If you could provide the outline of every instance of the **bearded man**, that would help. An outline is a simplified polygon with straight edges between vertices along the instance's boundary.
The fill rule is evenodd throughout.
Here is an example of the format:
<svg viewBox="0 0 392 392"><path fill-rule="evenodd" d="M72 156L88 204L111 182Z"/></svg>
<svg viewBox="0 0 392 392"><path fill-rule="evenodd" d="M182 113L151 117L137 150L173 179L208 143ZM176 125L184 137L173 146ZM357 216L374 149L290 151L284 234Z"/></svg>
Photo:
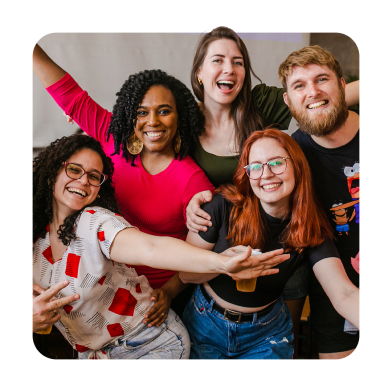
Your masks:
<svg viewBox="0 0 392 392"><path fill-rule="evenodd" d="M316 45L304 48L289 55L279 68L279 76L285 90L284 99L297 123L299 128L292 136L300 146L308 160L311 170L316 193L335 230L336 243L345 271L352 282L359 288L359 274L352 264L352 260L359 260L359 114L348 109L345 100L345 83L339 63L330 52ZM347 357L356 349L360 333L337 313L312 272L311 272L309 295L311 311L311 322L315 335L317 348L321 359L335 359ZM357 219L349 218L357 215Z"/></svg>

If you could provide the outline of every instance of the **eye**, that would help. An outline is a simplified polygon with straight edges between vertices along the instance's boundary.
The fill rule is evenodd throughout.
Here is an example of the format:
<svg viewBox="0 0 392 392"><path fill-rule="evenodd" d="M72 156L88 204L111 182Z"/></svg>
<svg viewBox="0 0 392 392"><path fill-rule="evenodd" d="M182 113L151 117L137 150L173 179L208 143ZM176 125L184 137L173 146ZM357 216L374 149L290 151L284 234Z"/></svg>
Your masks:
<svg viewBox="0 0 392 392"><path fill-rule="evenodd" d="M296 86L295 84L294 90L297 90L302 88L305 86L302 84L297 84Z"/></svg>
<svg viewBox="0 0 392 392"><path fill-rule="evenodd" d="M320 83L322 83L329 80L327 79L329 78L322 77L324 78L319 78L317 81Z"/></svg>
<svg viewBox="0 0 392 392"><path fill-rule="evenodd" d="M285 160L279 158L269 161L269 166L273 166L276 167L281 165L285 162L283 161Z"/></svg>
<svg viewBox="0 0 392 392"><path fill-rule="evenodd" d="M171 113L172 112L168 109L162 109L157 112L161 115L166 115Z"/></svg>
<svg viewBox="0 0 392 392"><path fill-rule="evenodd" d="M234 65L243 66L243 62L239 61L236 61L233 63Z"/></svg>
<svg viewBox="0 0 392 392"><path fill-rule="evenodd" d="M355 167L345 167L344 169L344 173L347 177L351 177L354 176L355 172L356 172L354 168ZM359 167L358 168L359 170Z"/></svg>
<svg viewBox="0 0 392 392"><path fill-rule="evenodd" d="M355 173L359 173L360 171L360 167L359 163L355 163L357 164L354 164L353 169L355 172Z"/></svg>
<svg viewBox="0 0 392 392"><path fill-rule="evenodd" d="M101 177L100 173L97 173L93 172L89 174L89 179L94 180L99 182Z"/></svg>
<svg viewBox="0 0 392 392"><path fill-rule="evenodd" d="M67 166L67 171L71 173L78 174L80 174L82 171L83 170L79 167L75 165L71 164Z"/></svg>
<svg viewBox="0 0 392 392"><path fill-rule="evenodd" d="M148 112L144 110L138 110L137 112L137 116L141 116L140 117L144 116L148 114Z"/></svg>
<svg viewBox="0 0 392 392"><path fill-rule="evenodd" d="M249 167L249 170L252 171L257 171L261 170L262 166L262 164L257 163L253 163L255 164L251 164Z"/></svg>
<svg viewBox="0 0 392 392"><path fill-rule="evenodd" d="M219 63L223 62L222 61L221 59L213 59L212 62Z"/></svg>

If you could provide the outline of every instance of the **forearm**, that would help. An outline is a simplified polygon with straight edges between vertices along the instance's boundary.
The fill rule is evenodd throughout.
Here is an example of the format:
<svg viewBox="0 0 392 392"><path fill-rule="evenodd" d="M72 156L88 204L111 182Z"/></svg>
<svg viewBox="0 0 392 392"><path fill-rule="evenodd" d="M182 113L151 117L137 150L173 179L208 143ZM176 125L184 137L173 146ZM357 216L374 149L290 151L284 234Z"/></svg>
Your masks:
<svg viewBox="0 0 392 392"><path fill-rule="evenodd" d="M359 289L354 288L346 290L346 294L341 300L337 300L333 305L336 311L343 317L352 323L356 327L359 329Z"/></svg>
<svg viewBox="0 0 392 392"><path fill-rule="evenodd" d="M354 106L359 104L359 80L350 83L346 85L345 93L346 97L346 102L348 107Z"/></svg>
<svg viewBox="0 0 392 392"><path fill-rule="evenodd" d="M34 49L33 54L33 69L36 74L44 86L46 88L53 84L62 78L66 73L66 72L50 59L48 55L43 51L41 47L37 44Z"/></svg>
<svg viewBox="0 0 392 392"><path fill-rule="evenodd" d="M204 274L187 272L180 272L179 276L182 282L187 283L199 284L207 282L219 275L218 274L212 273L208 274Z"/></svg>
<svg viewBox="0 0 392 392"><path fill-rule="evenodd" d="M164 284L161 288L161 289L165 290L167 294L170 298L170 300L172 300L189 285L181 280L178 272L174 275L173 275L171 279Z"/></svg>
<svg viewBox="0 0 392 392"><path fill-rule="evenodd" d="M225 257L217 254L197 247L180 240L169 237L158 237L146 234L133 229L126 229L118 233L111 246L111 259L118 262L134 265L146 265L154 268L169 269L175 271L183 271L199 273L226 273L224 266Z"/></svg>

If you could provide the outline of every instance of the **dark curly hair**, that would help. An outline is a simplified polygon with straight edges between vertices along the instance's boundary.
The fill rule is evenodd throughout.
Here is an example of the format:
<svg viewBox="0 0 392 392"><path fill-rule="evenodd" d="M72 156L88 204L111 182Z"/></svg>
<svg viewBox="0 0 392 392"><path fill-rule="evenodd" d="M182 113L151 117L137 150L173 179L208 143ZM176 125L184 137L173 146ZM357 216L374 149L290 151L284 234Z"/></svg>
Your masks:
<svg viewBox="0 0 392 392"><path fill-rule="evenodd" d="M109 177L101 186L99 192L100 197L93 202L93 205L102 207L116 213L121 213L116 201L114 189L112 184L113 166L111 158L106 156L99 142L89 136L76 134L71 136L58 139L53 142L33 160L33 241L46 232L46 227L53 219L52 203L54 188L59 172L65 162L73 155L79 151L86 148L95 152L100 156L103 163L103 172ZM68 216L58 230L59 237L64 245L68 246L72 239L75 239L74 226L75 221L80 212L79 211L69 216Z"/></svg>
<svg viewBox="0 0 392 392"><path fill-rule="evenodd" d="M160 70L146 70L139 73L131 75L121 88L121 90L116 94L118 97L113 109L113 114L109 128L107 138L111 134L113 135L115 151L113 154L119 154L121 144L122 146L123 155L127 160L131 157L132 165L134 165L135 156L130 154L127 149L127 140L132 133L137 123L137 110L144 96L150 87L156 85L160 85L169 89L172 93L174 97L178 114L179 130L181 141L181 146L179 154L180 159L193 151L198 137L204 130L204 117L199 108L196 101L191 92L182 82L175 78Z"/></svg>

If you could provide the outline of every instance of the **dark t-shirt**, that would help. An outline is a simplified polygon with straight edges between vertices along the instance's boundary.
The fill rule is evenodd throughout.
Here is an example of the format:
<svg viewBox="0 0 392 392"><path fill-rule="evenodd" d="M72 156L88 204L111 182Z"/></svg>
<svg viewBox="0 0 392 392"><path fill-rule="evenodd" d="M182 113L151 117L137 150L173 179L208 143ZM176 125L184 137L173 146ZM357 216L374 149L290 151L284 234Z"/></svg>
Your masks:
<svg viewBox="0 0 392 392"><path fill-rule="evenodd" d="M228 276L223 274L216 277L208 282L211 287L218 296L226 301L240 306L249 307L260 307L268 304L277 299L281 294L287 281L301 264L309 261L312 267L322 259L330 257L339 257L336 248L331 240L326 239L322 245L314 248L308 248L300 255L295 252L290 252L290 259L278 265L279 273L273 275L258 277L255 291L250 293L237 291L236 286L236 282ZM228 220L232 205L218 194L213 197L212 201L201 206L211 217L212 226L208 228L208 232L199 232L200 237L210 243L215 243L214 252L220 253L232 246L226 238ZM265 252L283 248L279 241L281 234L289 222L289 220L282 221L269 215L262 211L267 221L271 239L262 251Z"/></svg>
<svg viewBox="0 0 392 392"><path fill-rule="evenodd" d="M336 245L350 280L358 287L359 283L359 275L351 265L351 258L355 258L359 251L359 131L353 139L345 145L337 148L325 148L319 145L308 135L298 129L292 136L298 143L305 155L310 166L316 193L326 212L333 228L336 239Z"/></svg>

